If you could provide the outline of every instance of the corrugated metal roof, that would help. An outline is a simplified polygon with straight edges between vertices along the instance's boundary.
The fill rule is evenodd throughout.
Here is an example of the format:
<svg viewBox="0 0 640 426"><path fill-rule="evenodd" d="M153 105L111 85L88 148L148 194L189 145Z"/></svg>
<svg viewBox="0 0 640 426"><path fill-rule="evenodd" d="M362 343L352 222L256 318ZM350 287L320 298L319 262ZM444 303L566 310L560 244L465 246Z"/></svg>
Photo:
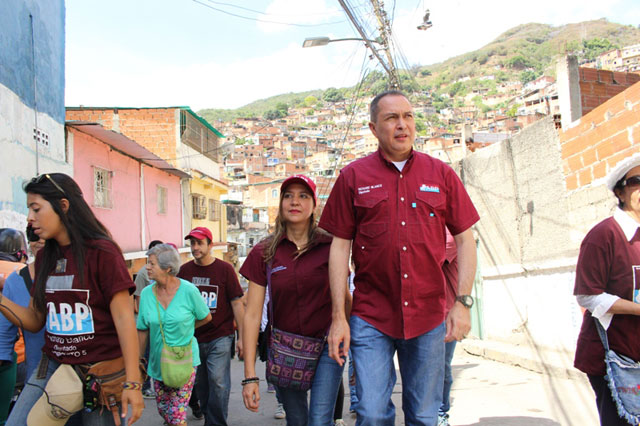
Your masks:
<svg viewBox="0 0 640 426"><path fill-rule="evenodd" d="M106 129L100 124L91 122L75 121L67 121L65 125L95 138L110 146L114 149L149 166L162 170L170 174L183 178L190 178L191 176L187 173L174 167L165 160L154 154L133 140L117 132Z"/></svg>
<svg viewBox="0 0 640 426"><path fill-rule="evenodd" d="M186 111L190 113L195 118L209 129L215 133L218 137L223 138L227 138L216 129L208 122L193 111L190 107L186 106L155 107L117 107L113 106L107 107L101 106L103 107L77 106L78 107L67 106L66 109L74 111L75 110L120 110L118 109L126 110L130 110L134 109L138 110L151 109L178 109Z"/></svg>

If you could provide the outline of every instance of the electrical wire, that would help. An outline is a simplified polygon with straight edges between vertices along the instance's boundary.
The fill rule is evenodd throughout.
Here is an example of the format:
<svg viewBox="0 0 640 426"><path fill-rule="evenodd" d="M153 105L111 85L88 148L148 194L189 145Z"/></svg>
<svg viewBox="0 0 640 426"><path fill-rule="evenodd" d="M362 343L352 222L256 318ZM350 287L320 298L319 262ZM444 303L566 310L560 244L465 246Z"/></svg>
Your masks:
<svg viewBox="0 0 640 426"><path fill-rule="evenodd" d="M202 2L198 0L192 0L192 1L210 9L232 16L243 19L250 20L258 22L299 27L314 27L330 25L341 23L345 21L340 21L324 23L314 24L304 24L292 23L273 21L255 18L237 14L218 8L212 6L208 4Z"/></svg>
<svg viewBox="0 0 640 426"><path fill-rule="evenodd" d="M268 16L299 16L301 15L279 14L270 14L265 12L236 5L229 3L220 2L212 0L206 0L211 3L223 6L227 6L236 8ZM309 14L305 14L305 16L331 16L331 14L325 13L319 13L315 14L311 13ZM340 21L343 22L345 21Z"/></svg>

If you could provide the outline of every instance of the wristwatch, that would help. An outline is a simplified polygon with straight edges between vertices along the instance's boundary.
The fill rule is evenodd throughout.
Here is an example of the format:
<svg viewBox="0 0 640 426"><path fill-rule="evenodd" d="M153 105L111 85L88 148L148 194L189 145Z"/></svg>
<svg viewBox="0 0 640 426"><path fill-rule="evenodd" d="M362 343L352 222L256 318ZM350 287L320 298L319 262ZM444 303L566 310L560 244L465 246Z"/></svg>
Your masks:
<svg viewBox="0 0 640 426"><path fill-rule="evenodd" d="M463 306L467 308L471 308L473 306L474 300L472 296L468 295L460 295L456 297L456 301L460 302Z"/></svg>

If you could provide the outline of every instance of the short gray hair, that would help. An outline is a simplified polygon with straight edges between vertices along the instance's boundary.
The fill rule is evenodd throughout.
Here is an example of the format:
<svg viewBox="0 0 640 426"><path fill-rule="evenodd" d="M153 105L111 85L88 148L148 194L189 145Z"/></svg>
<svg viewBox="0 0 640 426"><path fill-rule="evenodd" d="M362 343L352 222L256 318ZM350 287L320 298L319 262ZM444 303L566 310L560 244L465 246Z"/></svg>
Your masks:
<svg viewBox="0 0 640 426"><path fill-rule="evenodd" d="M401 96L408 100L407 95L401 91L397 90L389 90L384 92L377 95L372 101L370 105L370 122L377 123L377 117L379 110L379 103L381 99L387 96Z"/></svg>
<svg viewBox="0 0 640 426"><path fill-rule="evenodd" d="M180 257L178 252L171 244L159 244L147 251L146 255L149 256L154 255L157 259L159 267L163 270L169 269L169 274L176 276L181 266Z"/></svg>

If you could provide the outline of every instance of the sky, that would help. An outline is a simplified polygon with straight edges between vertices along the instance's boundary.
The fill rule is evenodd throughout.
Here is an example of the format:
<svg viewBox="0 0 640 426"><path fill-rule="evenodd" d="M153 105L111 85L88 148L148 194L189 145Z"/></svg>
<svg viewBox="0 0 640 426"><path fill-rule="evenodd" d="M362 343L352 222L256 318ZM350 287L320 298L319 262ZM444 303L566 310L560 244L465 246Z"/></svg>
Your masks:
<svg viewBox="0 0 640 426"><path fill-rule="evenodd" d="M375 59L371 59L363 43L356 41L335 42L323 47L301 48L306 37L326 36L333 39L359 37L337 0L66 0L66 105L135 107L188 106L195 111L206 108L237 108L256 100L283 93L357 85L363 69L382 69ZM511 0L385 0L384 7L393 24L394 41L408 65L429 65L482 47L510 28L532 22L559 25L603 18L622 24L640 26L640 0L538 0L534 2ZM344 0L351 5L372 38L376 27L369 0ZM430 10L433 27L426 31L417 30L426 9Z"/></svg>

